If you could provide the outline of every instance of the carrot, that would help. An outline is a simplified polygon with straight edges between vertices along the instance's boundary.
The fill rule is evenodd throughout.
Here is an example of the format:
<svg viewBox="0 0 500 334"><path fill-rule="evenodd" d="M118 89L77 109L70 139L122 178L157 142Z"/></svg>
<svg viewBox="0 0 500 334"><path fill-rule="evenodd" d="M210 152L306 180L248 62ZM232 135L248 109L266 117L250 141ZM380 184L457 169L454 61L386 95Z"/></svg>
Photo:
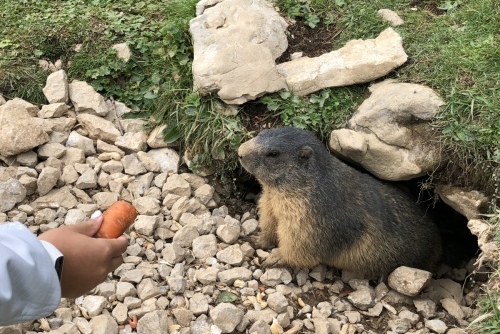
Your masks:
<svg viewBox="0 0 500 334"><path fill-rule="evenodd" d="M117 238L120 236L131 226L138 214L138 213L135 207L126 201L121 200L112 204L103 214L103 220L101 226L99 230L96 234L96 237L101 238L105 238L110 239Z"/></svg>

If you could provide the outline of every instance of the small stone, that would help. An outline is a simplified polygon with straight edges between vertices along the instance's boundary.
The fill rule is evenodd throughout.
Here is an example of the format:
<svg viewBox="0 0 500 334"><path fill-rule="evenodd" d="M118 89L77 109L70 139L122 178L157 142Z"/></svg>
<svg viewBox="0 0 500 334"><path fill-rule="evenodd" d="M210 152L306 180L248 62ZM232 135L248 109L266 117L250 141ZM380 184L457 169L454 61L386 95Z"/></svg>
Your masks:
<svg viewBox="0 0 500 334"><path fill-rule="evenodd" d="M292 277L290 273L287 269L283 268L269 268L260 278L260 280L264 285L272 287L282 283L284 284L288 284L292 281Z"/></svg>
<svg viewBox="0 0 500 334"><path fill-rule="evenodd" d="M413 301L414 305L419 313L421 313L424 317L425 318L431 318L435 316L436 314L436 304L431 300L429 300L417 299Z"/></svg>
<svg viewBox="0 0 500 334"><path fill-rule="evenodd" d="M354 306L360 309L365 311L374 306L375 304L374 297L375 299L375 293L373 289L371 288L359 288L361 289L351 292L347 298Z"/></svg>
<svg viewBox="0 0 500 334"><path fill-rule="evenodd" d="M451 298L445 298L440 301L444 309L451 315L455 318L459 320L465 318L465 314L458 303L453 299Z"/></svg>
<svg viewBox="0 0 500 334"><path fill-rule="evenodd" d="M98 316L104 308L107 302L107 301L106 297L89 295L84 298L82 305L82 308L84 308L89 316L92 317Z"/></svg>
<svg viewBox="0 0 500 334"><path fill-rule="evenodd" d="M446 332L448 328L446 325L442 320L438 319L433 319L431 320L426 320L425 323L425 327L437 333L441 334Z"/></svg>
<svg viewBox="0 0 500 334"><path fill-rule="evenodd" d="M412 327L411 322L407 319L393 319L395 320L390 320L389 319L388 324L390 328L393 333L403 334L408 332Z"/></svg>
<svg viewBox="0 0 500 334"><path fill-rule="evenodd" d="M410 296L414 296L418 295L432 278L432 273L419 269L402 266L397 268L389 275L388 282L389 286L393 289L405 295Z"/></svg>
<svg viewBox="0 0 500 334"><path fill-rule="evenodd" d="M198 259L202 259L214 256L217 252L217 240L214 234L208 234L207 235L203 235L193 239L192 246L193 255Z"/></svg>
<svg viewBox="0 0 500 334"><path fill-rule="evenodd" d="M346 311L344 314L347 318L350 323L352 324L359 323L361 320L361 314L357 311Z"/></svg>
<svg viewBox="0 0 500 334"><path fill-rule="evenodd" d="M215 326L216 326L220 329L222 333L232 333L236 327L241 321L244 315L244 311L229 303L221 303L208 312Z"/></svg>
<svg viewBox="0 0 500 334"><path fill-rule="evenodd" d="M288 305L288 301L284 295L278 292L276 292L269 295L267 301L269 308L278 313L282 313L286 310Z"/></svg>
<svg viewBox="0 0 500 334"><path fill-rule="evenodd" d="M217 253L217 259L222 262L233 266L240 265L243 261L243 254L239 245L235 244L225 248Z"/></svg>
<svg viewBox="0 0 500 334"><path fill-rule="evenodd" d="M219 226L216 231L216 235L224 242L228 244L233 244L239 238L240 232L240 227L239 225L231 224L226 224Z"/></svg>
<svg viewBox="0 0 500 334"><path fill-rule="evenodd" d="M390 22L391 26L395 27L403 24L404 22L399 16L397 13L389 9L381 9L377 12L385 21Z"/></svg>

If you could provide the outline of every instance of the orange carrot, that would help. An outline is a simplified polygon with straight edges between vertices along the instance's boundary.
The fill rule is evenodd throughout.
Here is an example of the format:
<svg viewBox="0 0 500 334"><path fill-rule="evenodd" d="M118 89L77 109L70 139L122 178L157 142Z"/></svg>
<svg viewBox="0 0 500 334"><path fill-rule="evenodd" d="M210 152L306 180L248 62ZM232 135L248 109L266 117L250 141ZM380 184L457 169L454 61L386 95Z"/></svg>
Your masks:
<svg viewBox="0 0 500 334"><path fill-rule="evenodd" d="M96 237L101 238L105 238L110 239L117 238L123 234L133 223L138 213L135 207L126 201L121 200L112 204L103 214L103 220L101 226L99 230L96 234Z"/></svg>

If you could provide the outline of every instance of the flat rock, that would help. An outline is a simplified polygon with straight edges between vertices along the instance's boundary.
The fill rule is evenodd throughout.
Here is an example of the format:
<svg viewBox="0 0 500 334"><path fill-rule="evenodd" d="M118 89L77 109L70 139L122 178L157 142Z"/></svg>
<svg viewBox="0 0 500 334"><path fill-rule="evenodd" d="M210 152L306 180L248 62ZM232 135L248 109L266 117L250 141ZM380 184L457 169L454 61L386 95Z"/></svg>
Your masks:
<svg viewBox="0 0 500 334"><path fill-rule="evenodd" d="M110 144L114 144L116 140L121 134L117 128L110 122L101 117L91 114L78 114L77 117L78 122L83 126L88 133L88 137L93 140L101 140Z"/></svg>
<svg viewBox="0 0 500 334"><path fill-rule="evenodd" d="M62 207L66 209L70 209L76 207L78 204L77 198L73 195L68 187L64 186L64 187L52 189L49 193L36 199L31 205L36 209L43 208L47 207L56 208Z"/></svg>
<svg viewBox="0 0 500 334"><path fill-rule="evenodd" d="M306 95L327 87L336 87L369 82L375 79L382 77L406 62L407 56L403 48L401 36L391 28L387 28L374 39L349 41L343 48L313 58L303 57L277 65L277 70L285 79L289 90L299 95Z"/></svg>
<svg viewBox="0 0 500 334"><path fill-rule="evenodd" d="M69 84L68 89L69 93L69 97L75 109L79 113L86 113L98 116L106 116L109 111L108 107L103 97L98 93L94 89L94 88L87 83L83 81L75 80Z"/></svg>
<svg viewBox="0 0 500 334"><path fill-rule="evenodd" d="M38 113L38 117L45 118L57 118L63 116L68 111L68 107L65 103L61 102L57 103L52 103L48 105L43 105L41 109Z"/></svg>

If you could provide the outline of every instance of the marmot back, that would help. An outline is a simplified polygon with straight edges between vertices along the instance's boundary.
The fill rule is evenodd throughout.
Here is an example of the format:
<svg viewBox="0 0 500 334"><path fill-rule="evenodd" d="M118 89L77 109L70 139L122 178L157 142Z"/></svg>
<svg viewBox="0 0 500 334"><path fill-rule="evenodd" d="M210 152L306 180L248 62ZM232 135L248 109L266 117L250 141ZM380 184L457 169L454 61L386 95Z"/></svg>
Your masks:
<svg viewBox="0 0 500 334"><path fill-rule="evenodd" d="M262 184L262 194L258 203L260 215L259 224L261 231L256 239L257 247L268 248L275 244L279 247L263 263L264 267L284 265L312 268L321 263L372 276L385 275L402 265L429 270L433 269L441 256L441 242L438 230L423 208L401 189L350 166L330 154L324 145L311 132L290 127L262 131L258 136L242 144L238 151L242 166Z"/></svg>

